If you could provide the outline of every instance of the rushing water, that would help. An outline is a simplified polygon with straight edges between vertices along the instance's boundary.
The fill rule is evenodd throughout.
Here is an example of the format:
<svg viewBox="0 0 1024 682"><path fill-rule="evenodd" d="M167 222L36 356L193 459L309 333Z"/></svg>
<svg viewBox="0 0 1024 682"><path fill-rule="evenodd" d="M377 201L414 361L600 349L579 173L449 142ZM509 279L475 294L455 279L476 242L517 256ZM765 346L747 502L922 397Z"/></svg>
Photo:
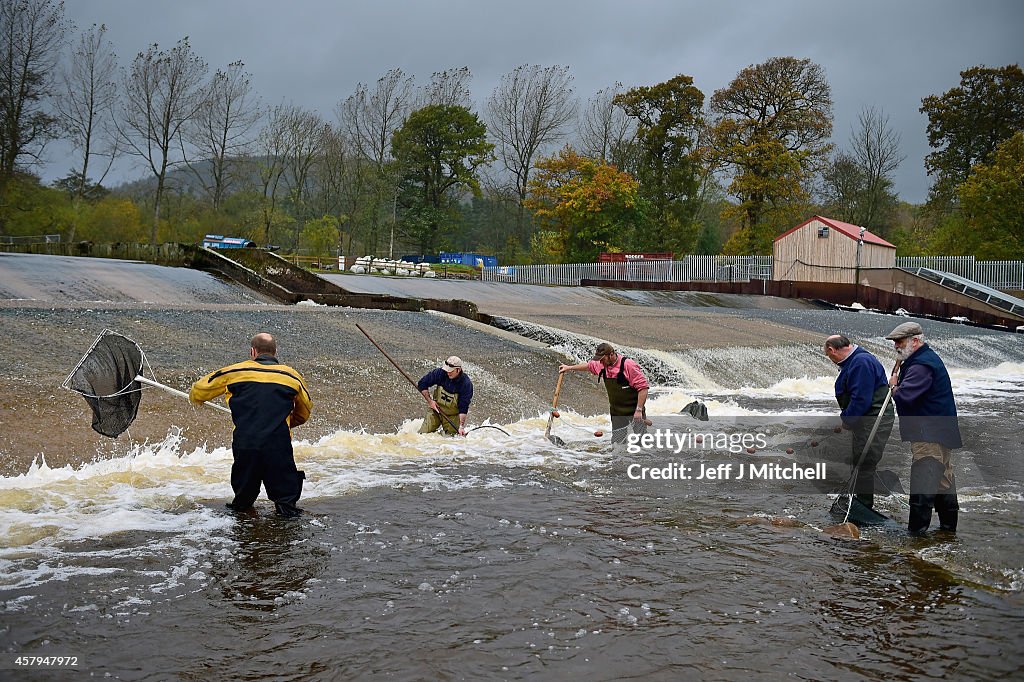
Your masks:
<svg viewBox="0 0 1024 682"><path fill-rule="evenodd" d="M917 679L925 677L993 678L1018 674L1024 664L1020 634L1024 619L1024 473L1019 459L1024 420L1024 343L1009 333L962 337L938 333L933 343L950 365L968 444L955 456L962 511L958 536L911 538L895 529L865 529L861 542L833 540L818 531L829 523L829 496L809 490L633 480L626 475L629 464L663 465L664 453L632 453L607 441L607 417L563 411L553 429L568 445L557 448L543 436L547 415L474 431L465 439L417 435L415 420L393 434L340 431L315 442L297 442L296 457L307 476L301 520L279 520L263 498L255 515L233 515L224 510L231 456L226 448L183 449L178 435L76 468L52 469L41 463L0 483L0 678L51 679L53 672L18 669L16 655L75 656L80 670L123 679L540 679L702 678ZM835 372L817 348L793 346L767 350L728 348L670 353L654 348L629 349L659 381L648 407L656 426L681 424L680 409L699 398L716 418L818 420L836 412L831 390ZM776 432L764 453L687 452L692 461L711 465L768 456L784 462L786 443L807 444L790 432ZM548 342L571 357L588 355L593 340L519 324L520 333L551 335ZM850 319L881 357L888 350L878 338L893 319ZM909 454L894 438L883 464L907 482ZM882 510L905 522L902 497L881 498ZM835 318L808 312L804 327L831 327ZM824 435L821 444L843 450L842 436Z"/></svg>

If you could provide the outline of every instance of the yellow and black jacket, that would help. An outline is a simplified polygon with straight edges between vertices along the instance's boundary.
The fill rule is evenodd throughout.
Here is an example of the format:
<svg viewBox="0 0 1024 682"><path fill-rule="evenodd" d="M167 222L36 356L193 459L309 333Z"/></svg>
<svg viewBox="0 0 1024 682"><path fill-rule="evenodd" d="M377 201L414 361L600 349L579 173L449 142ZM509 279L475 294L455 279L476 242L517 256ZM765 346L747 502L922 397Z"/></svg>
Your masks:
<svg viewBox="0 0 1024 682"><path fill-rule="evenodd" d="M290 428L303 424L308 420L312 404L302 376L293 368L279 363L272 355L260 355L254 360L248 360L225 367L209 374L193 384L189 394L190 400L195 403L204 402L226 393L234 425L233 446L237 448L259 448L271 443L277 443L286 437L290 443Z"/></svg>

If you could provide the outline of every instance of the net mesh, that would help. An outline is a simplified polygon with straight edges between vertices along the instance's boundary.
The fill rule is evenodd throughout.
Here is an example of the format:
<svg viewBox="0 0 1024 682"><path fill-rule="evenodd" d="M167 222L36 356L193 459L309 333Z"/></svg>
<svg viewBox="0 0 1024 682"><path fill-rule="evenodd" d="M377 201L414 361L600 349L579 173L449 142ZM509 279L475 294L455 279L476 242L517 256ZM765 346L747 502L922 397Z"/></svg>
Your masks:
<svg viewBox="0 0 1024 682"><path fill-rule="evenodd" d="M62 386L83 395L93 412L92 428L102 435L115 438L125 431L136 417L142 394L141 385L135 378L141 374L145 358L141 349L132 339L106 329L96 340L91 348L64 382Z"/></svg>

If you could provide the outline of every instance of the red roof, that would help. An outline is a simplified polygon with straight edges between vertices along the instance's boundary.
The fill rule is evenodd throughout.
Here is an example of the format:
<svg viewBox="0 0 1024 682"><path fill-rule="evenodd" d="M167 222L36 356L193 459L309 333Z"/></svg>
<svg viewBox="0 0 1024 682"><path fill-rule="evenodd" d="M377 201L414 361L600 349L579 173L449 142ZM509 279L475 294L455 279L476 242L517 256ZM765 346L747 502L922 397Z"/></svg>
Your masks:
<svg viewBox="0 0 1024 682"><path fill-rule="evenodd" d="M804 227L813 221L817 220L830 228L855 240L859 240L860 236L861 227L856 225L820 216L814 216L797 226L785 232L774 239L775 242ZM895 249L896 246L869 231L864 230L864 242Z"/></svg>

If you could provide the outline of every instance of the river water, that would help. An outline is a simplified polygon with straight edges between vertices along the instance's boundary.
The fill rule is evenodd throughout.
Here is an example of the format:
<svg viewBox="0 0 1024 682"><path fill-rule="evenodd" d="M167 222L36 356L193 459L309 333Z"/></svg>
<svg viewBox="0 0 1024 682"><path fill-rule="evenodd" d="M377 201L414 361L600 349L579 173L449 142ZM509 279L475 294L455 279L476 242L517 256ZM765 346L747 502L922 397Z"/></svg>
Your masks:
<svg viewBox="0 0 1024 682"><path fill-rule="evenodd" d="M464 439L417 435L418 419L385 434L348 429L296 445L296 459L307 476L301 520L278 520L264 497L251 517L224 510L231 456L225 447L184 448L176 434L79 467L52 469L40 464L0 482L0 678L61 679L62 671L17 665L16 656L76 656L77 671L131 680L514 679L850 679L993 678L1019 675L1024 665L1024 551L1024 472L1019 458L1024 422L1024 342L1016 336L929 322L930 341L950 366L967 444L955 457L962 510L958 535L911 538L895 528L864 529L861 541L835 540L818 531L831 523L829 494L770 482L753 488L728 481L654 481L629 478L630 464L656 467L681 458L698 467L766 461L787 464L826 451L845 453L843 439L825 426L836 410L831 392L835 371L816 346L785 346L771 350L623 348L657 380L648 409L655 428L715 430L727 419L753 430L774 423L766 445L754 454L689 448L685 453L630 449L609 443L607 416L563 410L552 431L567 443L558 448L543 436L547 414L473 431ZM891 352L880 339L899 319L825 311L737 311L821 333L841 327L890 363ZM502 326L548 341L563 354L578 360L592 349L592 338L505 319ZM908 482L908 450L893 437L882 465ZM704 424L678 413L695 398L706 403L712 419ZM905 523L904 497L881 497L880 509ZM833 484L849 473L834 463Z"/></svg>

